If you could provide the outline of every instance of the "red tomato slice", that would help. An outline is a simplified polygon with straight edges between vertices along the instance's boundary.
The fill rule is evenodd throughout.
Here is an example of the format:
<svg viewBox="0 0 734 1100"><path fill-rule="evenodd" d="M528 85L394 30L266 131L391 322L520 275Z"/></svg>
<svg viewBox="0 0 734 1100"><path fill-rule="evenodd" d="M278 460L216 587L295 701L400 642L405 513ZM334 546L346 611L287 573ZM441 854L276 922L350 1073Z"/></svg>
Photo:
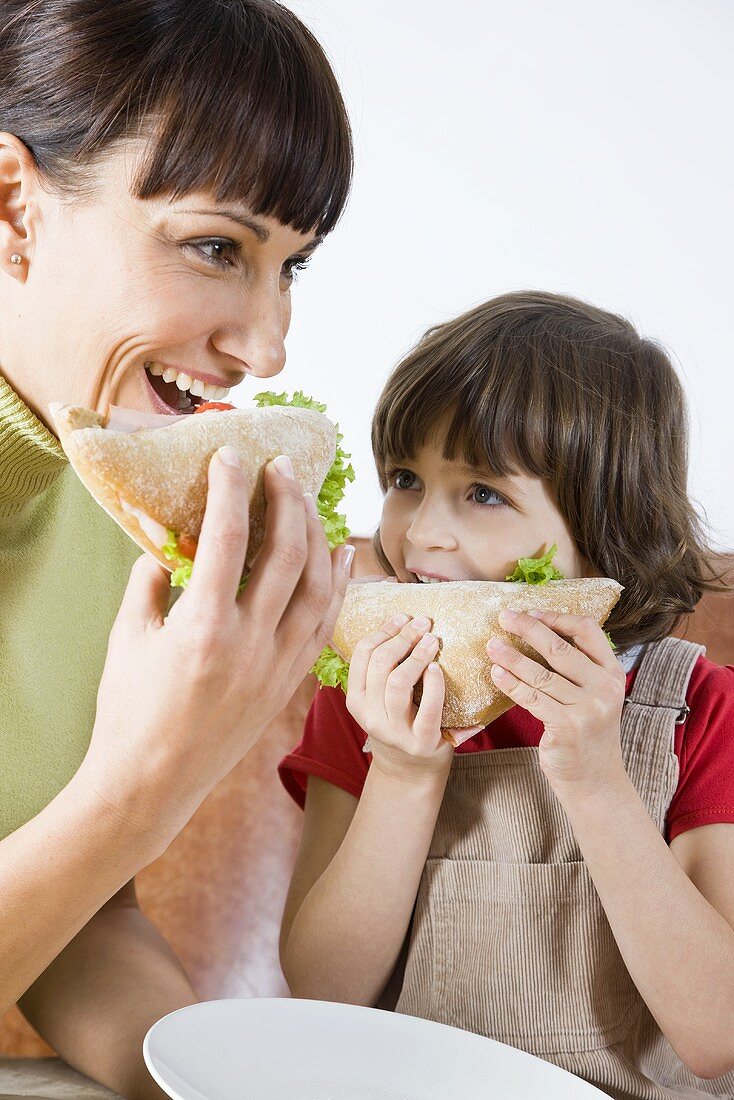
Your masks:
<svg viewBox="0 0 734 1100"><path fill-rule="evenodd" d="M195 415L202 412L215 410L224 411L232 410L236 407L232 404L221 402L205 402L195 407Z"/></svg>
<svg viewBox="0 0 734 1100"><path fill-rule="evenodd" d="M182 556L192 561L195 557L198 544L196 538L183 534L178 536L177 541L177 547L179 552Z"/></svg>

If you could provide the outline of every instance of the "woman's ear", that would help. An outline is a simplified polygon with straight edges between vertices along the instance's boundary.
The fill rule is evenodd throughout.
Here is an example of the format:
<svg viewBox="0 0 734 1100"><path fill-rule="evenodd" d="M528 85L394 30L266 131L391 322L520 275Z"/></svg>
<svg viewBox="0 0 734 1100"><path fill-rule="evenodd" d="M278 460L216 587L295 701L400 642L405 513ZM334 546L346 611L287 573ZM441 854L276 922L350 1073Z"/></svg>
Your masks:
<svg viewBox="0 0 734 1100"><path fill-rule="evenodd" d="M20 281L25 281L31 256L35 204L30 200L38 183L38 173L33 157L25 145L14 135L0 131L0 269Z"/></svg>

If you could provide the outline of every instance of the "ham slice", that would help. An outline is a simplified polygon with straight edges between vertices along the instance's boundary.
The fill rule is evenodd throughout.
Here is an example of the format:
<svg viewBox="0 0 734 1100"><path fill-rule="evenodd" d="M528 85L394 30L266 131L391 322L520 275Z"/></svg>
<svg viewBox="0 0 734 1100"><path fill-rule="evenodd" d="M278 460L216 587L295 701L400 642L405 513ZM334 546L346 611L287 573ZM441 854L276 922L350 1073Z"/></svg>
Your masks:
<svg viewBox="0 0 734 1100"><path fill-rule="evenodd" d="M144 429L152 429L160 427L166 427L186 418L192 414L180 414L182 415L147 412L116 406L111 404L108 408L107 422L105 426L108 430L129 433Z"/></svg>

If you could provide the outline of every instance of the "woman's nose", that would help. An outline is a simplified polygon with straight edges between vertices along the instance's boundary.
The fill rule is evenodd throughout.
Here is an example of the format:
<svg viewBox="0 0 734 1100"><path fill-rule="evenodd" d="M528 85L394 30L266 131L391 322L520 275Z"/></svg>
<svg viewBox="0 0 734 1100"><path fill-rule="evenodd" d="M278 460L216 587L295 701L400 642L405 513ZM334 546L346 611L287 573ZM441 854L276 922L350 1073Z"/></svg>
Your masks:
<svg viewBox="0 0 734 1100"><path fill-rule="evenodd" d="M282 295L278 289L277 293L261 291L257 294L248 294L244 304L240 303L239 316L237 321L227 326L214 335L212 342L219 352L237 359L246 372L258 378L269 378L281 372L286 362L285 337L288 325L288 318Z"/></svg>

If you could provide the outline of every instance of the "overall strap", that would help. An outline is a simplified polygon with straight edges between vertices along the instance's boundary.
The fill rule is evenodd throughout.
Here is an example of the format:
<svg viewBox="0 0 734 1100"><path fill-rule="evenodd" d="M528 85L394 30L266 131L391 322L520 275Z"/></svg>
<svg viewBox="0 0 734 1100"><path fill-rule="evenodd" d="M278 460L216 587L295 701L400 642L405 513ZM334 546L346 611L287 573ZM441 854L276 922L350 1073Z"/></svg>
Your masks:
<svg viewBox="0 0 734 1100"><path fill-rule="evenodd" d="M688 716L689 710L686 701L687 690L694 667L697 661L706 651L704 646L678 638L668 637L647 646L627 702L643 706L677 710L676 724L682 724Z"/></svg>
<svg viewBox="0 0 734 1100"><path fill-rule="evenodd" d="M686 695L692 671L705 647L671 637L648 645L623 709L621 727L621 747L625 768L652 819L662 833L665 829L668 811L679 783L679 762L675 752L676 728L686 722L689 712Z"/></svg>

